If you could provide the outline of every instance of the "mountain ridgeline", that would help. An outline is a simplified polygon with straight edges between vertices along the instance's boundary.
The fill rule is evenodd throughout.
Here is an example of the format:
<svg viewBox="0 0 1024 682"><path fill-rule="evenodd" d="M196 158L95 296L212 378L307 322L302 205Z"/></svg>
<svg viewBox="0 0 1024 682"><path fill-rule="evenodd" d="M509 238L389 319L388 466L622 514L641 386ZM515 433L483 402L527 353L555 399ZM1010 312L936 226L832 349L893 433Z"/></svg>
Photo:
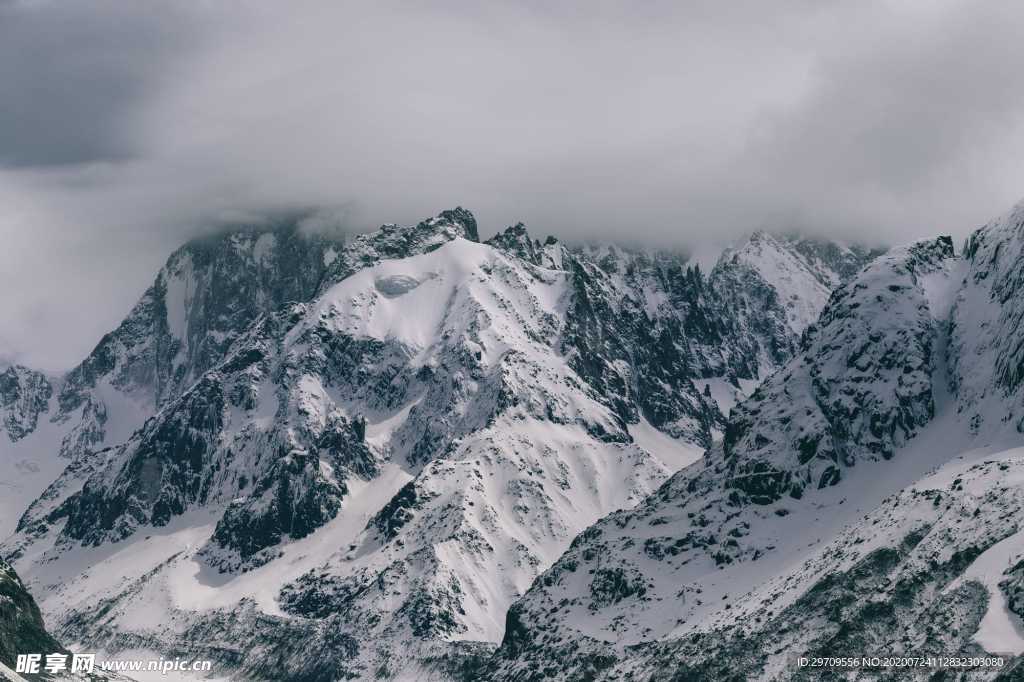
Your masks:
<svg viewBox="0 0 1024 682"><path fill-rule="evenodd" d="M509 609L502 645L473 675L481 679L814 680L835 672L798 668L795 657L858 655L1003 655L1003 667L946 673L953 679L1017 679L1024 642L1019 630L1022 533L1024 449L1020 360L1022 284L1024 205L973 233L959 257L947 236L889 251L834 291L816 322L803 332L798 352L732 411L722 440L707 451L701 463L682 469L637 507L613 513L577 536L569 550ZM878 670L844 670L843 679L877 679Z"/></svg>
<svg viewBox="0 0 1024 682"><path fill-rule="evenodd" d="M602 647L604 613L617 640L635 626L670 636L671 628L645 625L643 602L673 597L632 553L740 566L772 543L716 543L709 538L742 537L757 514L846 483L845 472L861 460L889 461L935 414L931 380L936 349L967 342L936 330L923 281L942 275L954 257L948 240L890 253L799 237L759 233L722 254L712 271L704 273L685 253L535 240L519 224L482 243L473 216L460 207L410 227L392 225L346 239L307 233L300 220L206 237L176 251L126 319L68 374L54 378L17 365L0 372L0 441L16 494L7 503L18 525L0 549L27 579L57 637L113 652L138 648L214 659L234 676L271 679L379 679L519 675L516 662L550 655L572 678L577 662L534 629L567 628L568 638ZM632 515L654 514L658 501L678 498L690 511L657 512L662 530L629 548L607 543L595 555L587 548ZM587 589L588 613L559 609L546 589ZM556 580L595 560L609 563L582 580ZM576 617L601 632L576 633Z"/></svg>

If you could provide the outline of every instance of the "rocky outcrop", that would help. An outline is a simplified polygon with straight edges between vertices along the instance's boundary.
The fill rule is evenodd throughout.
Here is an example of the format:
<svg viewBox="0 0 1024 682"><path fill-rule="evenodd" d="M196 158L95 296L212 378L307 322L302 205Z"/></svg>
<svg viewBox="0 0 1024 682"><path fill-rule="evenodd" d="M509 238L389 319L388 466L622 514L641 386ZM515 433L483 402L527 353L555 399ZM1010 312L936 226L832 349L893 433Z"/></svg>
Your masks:
<svg viewBox="0 0 1024 682"><path fill-rule="evenodd" d="M935 414L934 394L945 389L942 353L948 308L937 308L936 291L955 283L958 264L948 237L895 250L879 258L834 292L816 323L803 332L799 353L734 409L726 427L724 441L707 451L702 461L678 473L635 509L616 512L575 538L570 548L509 611L505 637L488 674L500 679L540 679L538 671L554 671L568 679L585 679L632 656L623 646L639 646L667 636L676 629L708 624L704 601L712 573L730 566L769 562L788 538L777 527L795 505L806 513L828 495L834 502L851 467L891 459Z"/></svg>
<svg viewBox="0 0 1024 682"><path fill-rule="evenodd" d="M12 365L0 372L0 428L11 442L16 442L35 430L40 417L46 414L54 390L50 381L43 373L18 365Z"/></svg>
<svg viewBox="0 0 1024 682"><path fill-rule="evenodd" d="M0 558L0 662L13 670L16 666L17 655L40 654L44 657L48 654L66 652L65 648L58 643L46 630L38 607L11 566Z"/></svg>

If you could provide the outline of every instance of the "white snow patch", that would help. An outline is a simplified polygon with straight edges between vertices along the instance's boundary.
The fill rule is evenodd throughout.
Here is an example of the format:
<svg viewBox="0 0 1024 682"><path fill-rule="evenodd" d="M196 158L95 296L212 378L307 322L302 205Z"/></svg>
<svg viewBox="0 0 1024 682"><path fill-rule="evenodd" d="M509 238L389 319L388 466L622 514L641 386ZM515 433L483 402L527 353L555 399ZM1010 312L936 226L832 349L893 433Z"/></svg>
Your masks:
<svg viewBox="0 0 1024 682"><path fill-rule="evenodd" d="M106 407L107 420L104 424L104 444L117 444L127 441L131 436L155 411L155 407L148 397L142 398L137 394L126 393L112 386L108 378L104 378L96 387L94 394Z"/></svg>
<svg viewBox="0 0 1024 682"><path fill-rule="evenodd" d="M484 350L489 365L509 348L508 342L520 340L528 344L521 322L537 317L536 309L555 315L561 313L566 275L543 270L528 271L491 247L457 238L432 252L407 258L387 261L361 271L333 286L319 300L309 320L325 322L337 330L358 338L370 338L399 343L420 361L424 361L435 344L464 335L467 329L482 325L487 331L483 339L492 341ZM300 332L294 329L288 336L295 340Z"/></svg>
<svg viewBox="0 0 1024 682"><path fill-rule="evenodd" d="M179 263L175 273L166 273L166 281L165 304L168 330L173 337L182 340L187 339L187 312L194 294L194 288L193 265L190 257L186 257Z"/></svg>
<svg viewBox="0 0 1024 682"><path fill-rule="evenodd" d="M989 600L986 612L972 638L989 653L1016 655L1024 653L1024 625L1019 617L1008 609L1005 597L999 585L1008 570L1024 555L1024 531L1019 531L992 546L975 559L963 574L946 587L945 592L954 590L966 581L974 580L983 584L988 591ZM1018 450L1019 454L1024 454L1024 450Z"/></svg>
<svg viewBox="0 0 1024 682"><path fill-rule="evenodd" d="M390 416L373 423L367 423L366 428L365 440L380 449L385 448L396 430L406 421L411 410L421 402L422 398L417 398Z"/></svg>
<svg viewBox="0 0 1024 682"><path fill-rule="evenodd" d="M675 472L697 461L703 454L703 450L700 446L673 438L657 429L642 417L639 423L629 425L628 429L635 442L641 447L661 461L670 471Z"/></svg>
<svg viewBox="0 0 1024 682"><path fill-rule="evenodd" d="M832 290L820 281L810 267L789 248L780 243L773 237L764 233L758 233L738 250L728 250L722 255L723 259L735 256L760 275L763 280L771 284L777 292L780 304L785 308L788 325L797 335L817 319Z"/></svg>
<svg viewBox="0 0 1024 682"><path fill-rule="evenodd" d="M62 471L68 462L59 457L61 442L68 429L68 425L51 423L49 414L40 414L35 431L13 444L5 433L0 433L0 539L14 532L17 522L26 509Z"/></svg>
<svg viewBox="0 0 1024 682"><path fill-rule="evenodd" d="M245 598L253 598L260 609L268 614L286 616L275 601L282 586L321 564L334 551L349 544L361 533L372 516L398 492L413 476L391 463L385 464L379 476L367 482L354 477L348 480L349 493L342 502L342 508L335 519L305 538L281 545L283 556L253 570L235 575L218 574L193 553L176 561L167 571L166 579L173 606L187 610L204 610L235 605Z"/></svg>
<svg viewBox="0 0 1024 682"><path fill-rule="evenodd" d="M658 316L658 311L664 306L669 305L669 298L666 292L648 287L644 287L643 291L645 312L649 318L653 319Z"/></svg>
<svg viewBox="0 0 1024 682"><path fill-rule="evenodd" d="M961 259L950 259L945 262L942 268L918 277L918 282L925 294L932 317L938 321L948 320L954 302L968 269L968 263Z"/></svg>
<svg viewBox="0 0 1024 682"><path fill-rule="evenodd" d="M277 243L276 236L271 233L264 233L259 236L253 248L253 259L259 265L263 265L265 260L273 251Z"/></svg>
<svg viewBox="0 0 1024 682"><path fill-rule="evenodd" d="M323 257L323 265L326 267L330 266L337 259L338 253L334 247L330 247L324 252Z"/></svg>
<svg viewBox="0 0 1024 682"><path fill-rule="evenodd" d="M736 404L746 398L752 388L744 390L742 382L739 389L725 379L718 377L706 379L700 379L693 381L699 391L703 394L706 389L724 417L727 417ZM742 380L757 387L758 381Z"/></svg>

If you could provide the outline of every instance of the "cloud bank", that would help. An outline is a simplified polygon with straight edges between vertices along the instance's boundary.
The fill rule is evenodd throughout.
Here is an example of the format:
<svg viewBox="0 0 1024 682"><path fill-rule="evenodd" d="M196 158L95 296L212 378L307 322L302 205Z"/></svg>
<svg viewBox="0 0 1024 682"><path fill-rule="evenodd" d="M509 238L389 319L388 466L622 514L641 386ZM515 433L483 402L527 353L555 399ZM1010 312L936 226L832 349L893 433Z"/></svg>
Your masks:
<svg viewBox="0 0 1024 682"><path fill-rule="evenodd" d="M124 315L171 249L227 217L308 205L341 209L347 230L365 230L384 222L411 222L458 203L474 210L486 234L522 219L534 233L576 238L635 238L680 245L726 240L757 229L796 229L854 239L897 242L946 231L959 236L1024 196L1024 90L1021 84L1023 6L1011 3L927 2L516 2L500 3L195 2L0 1L0 320L0 354L47 368L72 365Z"/></svg>

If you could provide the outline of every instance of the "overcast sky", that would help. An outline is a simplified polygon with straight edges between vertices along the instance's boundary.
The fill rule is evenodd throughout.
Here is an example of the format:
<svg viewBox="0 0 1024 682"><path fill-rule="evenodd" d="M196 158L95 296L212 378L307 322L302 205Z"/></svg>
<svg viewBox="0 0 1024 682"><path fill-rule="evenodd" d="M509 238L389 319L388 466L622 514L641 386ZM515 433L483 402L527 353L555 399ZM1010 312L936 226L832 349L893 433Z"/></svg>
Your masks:
<svg viewBox="0 0 1024 682"><path fill-rule="evenodd" d="M0 356L55 370L76 363L129 309L173 248L222 219L281 207L324 206L340 215L346 229L364 230L384 222L411 222L458 204L474 210L487 236L521 219L537 236L641 238L684 245L732 238L755 229L798 229L844 237L901 242L942 232L959 237L1024 196L1024 4L1008 2L827 2L820 0L669 2L371 2L0 1Z"/></svg>

